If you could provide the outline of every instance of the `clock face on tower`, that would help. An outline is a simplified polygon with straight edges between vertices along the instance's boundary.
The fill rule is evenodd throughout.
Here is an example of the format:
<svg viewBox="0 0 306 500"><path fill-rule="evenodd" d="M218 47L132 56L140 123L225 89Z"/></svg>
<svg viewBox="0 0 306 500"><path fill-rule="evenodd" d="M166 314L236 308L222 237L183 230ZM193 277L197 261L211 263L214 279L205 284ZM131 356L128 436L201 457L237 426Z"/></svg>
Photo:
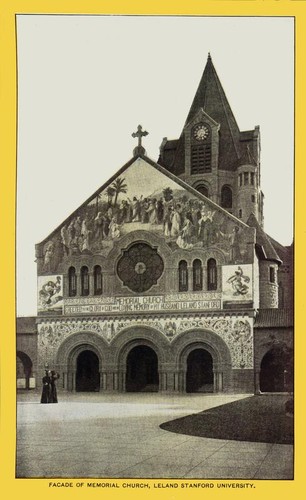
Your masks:
<svg viewBox="0 0 306 500"><path fill-rule="evenodd" d="M155 284L156 284L162 273L164 268L163 260L157 252L157 250L145 243L140 242L134 244L126 250L124 250L121 258L119 259L117 267L117 272L124 285L128 286L131 290L138 293L147 291Z"/></svg>
<svg viewBox="0 0 306 500"><path fill-rule="evenodd" d="M201 124L196 125L193 130L193 136L196 140L201 141L203 141L208 137L209 133L209 129L205 124L201 123Z"/></svg>

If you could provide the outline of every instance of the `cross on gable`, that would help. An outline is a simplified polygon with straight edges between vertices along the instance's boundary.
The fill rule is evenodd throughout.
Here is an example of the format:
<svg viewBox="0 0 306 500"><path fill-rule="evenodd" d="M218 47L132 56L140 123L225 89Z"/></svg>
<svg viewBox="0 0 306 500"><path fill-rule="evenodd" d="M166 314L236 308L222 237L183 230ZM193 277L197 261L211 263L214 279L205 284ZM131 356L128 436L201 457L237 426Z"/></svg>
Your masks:
<svg viewBox="0 0 306 500"><path fill-rule="evenodd" d="M137 132L132 133L132 137L136 138L137 136L138 140L138 146L134 149L133 154L134 152L134 156L136 156L140 154L145 154L145 150L142 145L142 137L147 136L148 134L148 132L142 130L142 126L140 125L138 125L137 130Z"/></svg>

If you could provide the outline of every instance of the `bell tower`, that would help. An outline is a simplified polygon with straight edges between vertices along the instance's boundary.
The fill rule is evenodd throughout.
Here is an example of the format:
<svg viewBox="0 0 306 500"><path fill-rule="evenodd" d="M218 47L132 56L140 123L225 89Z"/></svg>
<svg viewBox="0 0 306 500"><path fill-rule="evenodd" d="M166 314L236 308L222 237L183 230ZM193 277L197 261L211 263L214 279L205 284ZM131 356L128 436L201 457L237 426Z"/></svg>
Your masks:
<svg viewBox="0 0 306 500"><path fill-rule="evenodd" d="M260 137L259 126L250 131L240 131L212 61L210 53L207 62L201 79L179 139L171 140L164 138L160 148L160 156L158 161L160 164L237 217L246 222L252 212L262 226L263 221L262 204L263 196L260 189Z"/></svg>

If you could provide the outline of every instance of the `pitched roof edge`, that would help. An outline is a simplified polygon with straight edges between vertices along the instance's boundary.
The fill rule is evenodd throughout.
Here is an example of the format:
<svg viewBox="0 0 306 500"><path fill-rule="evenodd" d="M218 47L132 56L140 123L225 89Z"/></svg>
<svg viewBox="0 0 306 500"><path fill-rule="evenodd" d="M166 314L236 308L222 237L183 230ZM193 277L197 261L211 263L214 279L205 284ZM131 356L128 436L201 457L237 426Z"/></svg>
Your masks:
<svg viewBox="0 0 306 500"><path fill-rule="evenodd" d="M64 227L71 218L76 215L81 208L85 206L97 197L108 186L131 165L138 159L142 159L149 164L176 183L180 185L185 189L204 201L216 209L220 210L228 218L235 220L236 224L245 227L249 226L234 216L198 191L175 175L168 171L166 168L152 160L144 154L139 154L133 157L122 167L107 181L76 209L59 225L45 238L36 244L37 247L48 241L59 230Z"/></svg>

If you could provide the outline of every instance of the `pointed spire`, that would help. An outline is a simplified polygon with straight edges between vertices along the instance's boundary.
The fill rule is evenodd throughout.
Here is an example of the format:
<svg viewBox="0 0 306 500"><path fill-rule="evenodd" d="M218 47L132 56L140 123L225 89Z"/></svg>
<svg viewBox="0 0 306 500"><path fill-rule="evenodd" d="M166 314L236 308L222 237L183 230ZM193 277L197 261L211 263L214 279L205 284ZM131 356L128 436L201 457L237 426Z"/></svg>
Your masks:
<svg viewBox="0 0 306 500"><path fill-rule="evenodd" d="M220 168L229 169L229 154L230 154L232 162L236 162L240 156L239 149L240 131L220 81L212 61L211 54L208 53L207 62L197 90L186 120L185 126L191 121L201 108L215 121L220 124L220 136L222 139L220 146ZM222 147L223 143L226 150L226 153L222 159Z"/></svg>

